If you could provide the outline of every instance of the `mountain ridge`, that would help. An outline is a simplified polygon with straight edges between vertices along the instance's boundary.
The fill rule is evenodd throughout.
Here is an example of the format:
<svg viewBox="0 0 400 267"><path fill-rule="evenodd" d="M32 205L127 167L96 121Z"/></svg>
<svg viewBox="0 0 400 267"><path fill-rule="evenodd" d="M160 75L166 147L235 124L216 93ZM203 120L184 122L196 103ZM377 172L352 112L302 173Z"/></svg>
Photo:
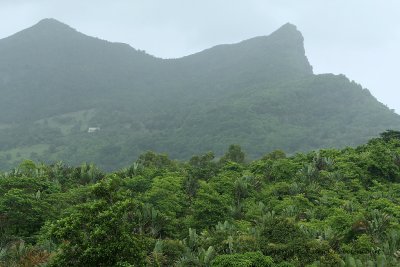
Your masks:
<svg viewBox="0 0 400 267"><path fill-rule="evenodd" d="M0 40L6 40L10 38L14 38L24 34L33 31L36 35L39 31L49 35L54 35L56 31L60 31L73 33L83 36L106 42L112 44L119 44L128 46L133 49L140 51L145 51L138 48L134 48L131 44L120 42L114 42L101 38L92 36L85 33L81 32L65 23L53 18L45 18L30 27L26 28L8 36L0 39ZM150 56L158 59L167 60L173 60L180 59L192 56L203 52L208 50L222 46L230 46L237 45L258 39L264 39L271 36L278 35L287 34L288 32L295 33L300 37L301 41L305 40L304 39L301 33L294 24L288 22L277 29L268 35L263 35L254 37L231 43L225 43L212 46L193 53L188 55L183 56L174 58L165 58L154 55L148 54ZM48 32L50 29L52 32Z"/></svg>
<svg viewBox="0 0 400 267"><path fill-rule="evenodd" d="M277 148L285 148L289 153L326 147L340 147L360 144L389 128L400 128L400 117L392 112L359 85L340 75L315 75L304 48L304 37L294 24L286 24L267 36L260 36L232 44L219 45L188 56L175 59L158 58L124 44L110 42L86 35L54 19L44 19L29 29L0 40L0 92L4 97L0 98L0 159L4 162L0 169L13 166L24 157L47 161L64 160L69 163L76 164L85 160L94 162L107 169L118 168L129 163L143 151L150 150L165 152L176 158L183 159L195 154L211 151L221 154L229 144L236 143L242 145L252 159ZM100 127L100 131L94 134L87 134L88 127Z"/></svg>

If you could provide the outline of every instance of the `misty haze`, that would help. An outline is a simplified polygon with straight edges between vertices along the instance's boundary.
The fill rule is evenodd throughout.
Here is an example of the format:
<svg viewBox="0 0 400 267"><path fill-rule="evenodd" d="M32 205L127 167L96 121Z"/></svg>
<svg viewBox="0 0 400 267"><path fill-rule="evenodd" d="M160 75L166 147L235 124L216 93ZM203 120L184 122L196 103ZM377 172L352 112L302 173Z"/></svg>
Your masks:
<svg viewBox="0 0 400 267"><path fill-rule="evenodd" d="M118 4L90 1L86 3L41 0L36 3L21 1L0 3L0 81L0 266L342 266L400 266L400 120L396 77L391 74L399 56L387 44L400 42L398 33L391 32L388 40L375 30L382 26L389 32L393 27L392 9L400 5L390 1L386 7L359 4L366 13L387 14L380 22L366 21L363 15L344 12L338 4L324 6L314 3L319 13L313 19L330 26L321 30L303 6L255 1L233 4L226 2L189 5L173 1L168 5L153 0L146 3L122 1ZM384 47L382 56L389 64L374 67L375 75L371 75L369 66L359 61L379 63L369 51ZM176 38L163 43L150 34L163 31ZM351 61L356 50L365 52L356 64ZM262 21L272 21L261 34L257 34ZM329 45L339 49L329 61ZM343 18L342 25L329 15L329 11ZM360 21L347 27L344 22L351 17ZM118 15L105 18L102 14L118 10ZM91 8L98 11L83 17L82 12ZM331 41L330 35L352 37ZM201 40L202 26L210 30ZM358 28L356 23L364 23L370 27ZM342 34L338 35L333 27L341 27ZM131 36L128 24L137 35ZM361 37L367 35L372 39L368 42ZM26 13L22 19L16 15Z"/></svg>

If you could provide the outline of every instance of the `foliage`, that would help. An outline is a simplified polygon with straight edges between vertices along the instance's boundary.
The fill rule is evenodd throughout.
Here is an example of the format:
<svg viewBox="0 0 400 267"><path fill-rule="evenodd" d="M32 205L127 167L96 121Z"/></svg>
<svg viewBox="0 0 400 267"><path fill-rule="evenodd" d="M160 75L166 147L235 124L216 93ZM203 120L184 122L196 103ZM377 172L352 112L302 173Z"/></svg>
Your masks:
<svg viewBox="0 0 400 267"><path fill-rule="evenodd" d="M47 165L25 160L19 167L0 174L0 266L196 266L200 267L221 266L400 266L400 167L398 160L400 139L382 136L356 148L328 149L288 156L280 151L270 153L258 160L247 163L243 160L241 147L233 146L227 151L225 159L216 160L212 153L195 156L188 162L171 161L166 155L147 152L129 167L107 174L101 172L94 165L84 164L75 168L62 163Z"/></svg>
<svg viewBox="0 0 400 267"><path fill-rule="evenodd" d="M229 266L236 267L271 267L275 266L273 263L272 259L269 257L264 256L262 253L258 252L247 252L249 253L242 254L222 255L217 257L213 262L211 266L216 267L231 267Z"/></svg>

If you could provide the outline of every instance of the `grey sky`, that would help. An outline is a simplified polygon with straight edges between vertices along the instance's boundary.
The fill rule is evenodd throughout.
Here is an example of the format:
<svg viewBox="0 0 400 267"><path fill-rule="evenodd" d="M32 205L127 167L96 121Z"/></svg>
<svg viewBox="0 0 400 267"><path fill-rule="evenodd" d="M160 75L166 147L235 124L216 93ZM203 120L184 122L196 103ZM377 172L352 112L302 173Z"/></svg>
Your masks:
<svg viewBox="0 0 400 267"><path fill-rule="evenodd" d="M153 55L166 58L178 57L196 52L217 44L236 42L259 35L267 35L288 21L296 25L305 37L306 53L316 73L342 73L369 89L379 100L400 113L400 89L398 85L400 54L400 0L273 0L192 0L121 0L115 1L93 0L0 0L0 39L34 24L44 18L55 18L86 34L108 40L127 43L136 48L144 50Z"/></svg>

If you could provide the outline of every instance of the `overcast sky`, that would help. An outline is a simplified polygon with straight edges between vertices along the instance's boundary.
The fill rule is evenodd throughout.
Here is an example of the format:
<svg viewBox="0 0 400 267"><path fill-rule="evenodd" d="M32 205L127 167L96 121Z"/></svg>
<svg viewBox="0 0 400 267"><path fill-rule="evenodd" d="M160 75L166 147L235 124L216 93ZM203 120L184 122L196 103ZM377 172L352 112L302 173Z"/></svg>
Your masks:
<svg viewBox="0 0 400 267"><path fill-rule="evenodd" d="M214 45L225 43L233 43L252 37L269 34L287 22L295 24L305 37L306 53L316 73L342 73L369 89L379 100L400 113L399 65L400 61L400 0L233 0L115 0L0 0L0 39L32 25L44 18L55 18L86 34L108 40L127 43L138 49L146 50L150 54L164 58L179 57L200 51Z"/></svg>

